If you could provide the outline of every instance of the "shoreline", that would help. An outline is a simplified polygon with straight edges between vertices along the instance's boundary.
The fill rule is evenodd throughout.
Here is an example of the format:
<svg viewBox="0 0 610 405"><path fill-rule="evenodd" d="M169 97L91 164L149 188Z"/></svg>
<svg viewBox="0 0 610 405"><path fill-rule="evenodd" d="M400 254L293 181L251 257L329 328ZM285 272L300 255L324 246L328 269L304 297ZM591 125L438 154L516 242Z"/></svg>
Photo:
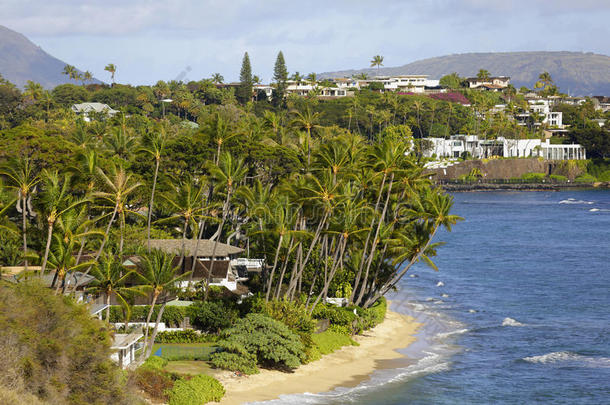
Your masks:
<svg viewBox="0 0 610 405"><path fill-rule="evenodd" d="M219 404L229 405L278 399L280 395L327 392L339 387L354 387L369 379L373 372L380 369L394 368L399 363L405 362L409 359L396 350L410 346L416 339L415 335L421 325L412 317L388 310L384 321L373 329L353 338L360 346L346 346L311 363L303 365L290 374L279 371L262 369L259 374L237 378L232 372L224 372L217 377L227 392Z"/></svg>
<svg viewBox="0 0 610 405"><path fill-rule="evenodd" d="M440 184L444 191L451 192L467 192L490 191L556 191L582 189L593 189L610 188L610 183L604 183L473 183L469 184L451 183Z"/></svg>

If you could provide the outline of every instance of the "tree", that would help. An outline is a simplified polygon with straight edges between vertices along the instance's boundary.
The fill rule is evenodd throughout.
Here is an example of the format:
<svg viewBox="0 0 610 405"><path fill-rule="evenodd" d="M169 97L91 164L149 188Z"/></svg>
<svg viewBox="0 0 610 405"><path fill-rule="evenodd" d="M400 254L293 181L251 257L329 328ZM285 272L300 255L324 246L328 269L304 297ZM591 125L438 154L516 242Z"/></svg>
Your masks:
<svg viewBox="0 0 610 405"><path fill-rule="evenodd" d="M125 294L129 294L135 292L140 294L140 289L138 286L134 287L126 287L125 282L132 277L134 271L126 269L119 260L113 254L105 254L101 259L94 267L90 273L95 279L87 286L87 291L94 294L104 294L106 297L106 322L110 323L110 311L111 297L115 296L119 302L123 307L127 307L128 304L125 298Z"/></svg>
<svg viewBox="0 0 610 405"><path fill-rule="evenodd" d="M141 260L138 273L142 282L141 289L149 294L151 299L149 311L147 315L145 326L144 347L138 363L142 364L146 358L150 356L158 328L160 322L167 303L166 299L159 309L152 335L149 340L149 325L156 304L160 297L164 299L176 288L176 284L188 276L190 272L184 273L180 275L176 275L178 267L173 266L174 256L157 249L152 249L151 252L141 255Z"/></svg>
<svg viewBox="0 0 610 405"><path fill-rule="evenodd" d="M218 84L222 84L224 80L224 77L219 73L214 73L211 79L213 83Z"/></svg>
<svg viewBox="0 0 610 405"><path fill-rule="evenodd" d="M147 218L147 249L150 253L150 238L151 222L154 205L154 200L161 158L161 157L164 152L166 137L164 129L161 127L159 131L148 132L143 139L143 145L142 150L151 156L155 161L155 167L152 186Z"/></svg>
<svg viewBox="0 0 610 405"><path fill-rule="evenodd" d="M252 70L248 53L246 51L242 61L242 65L240 73L240 84L236 96L239 102L240 101L243 105L252 100L252 91L253 87Z"/></svg>
<svg viewBox="0 0 610 405"><path fill-rule="evenodd" d="M31 194L35 186L40 182L40 178L36 173L37 171L30 159L20 157L10 161L0 170L0 174L6 177L9 181L9 186L18 191L19 203L17 209L22 215L22 238L23 244L24 266L26 271L28 270L27 249L27 220L28 210L32 215L30 200Z"/></svg>
<svg viewBox="0 0 610 405"><path fill-rule="evenodd" d="M309 170L311 163L311 133L312 129L316 128L320 125L318 125L320 113L316 112L313 112L308 105L304 111L294 111L295 115L293 122L293 124L305 130L307 135L307 166Z"/></svg>
<svg viewBox="0 0 610 405"><path fill-rule="evenodd" d="M440 86L449 88L450 89L456 89L460 88L464 79L459 76L456 72L446 75L440 78L439 82Z"/></svg>
<svg viewBox="0 0 610 405"><path fill-rule="evenodd" d="M273 79L275 83L275 87L274 91L272 95L272 102L274 106L278 107L283 105L286 92L288 76L288 72L285 61L282 51L279 51L276 60L275 64L274 69Z"/></svg>
<svg viewBox="0 0 610 405"><path fill-rule="evenodd" d="M79 76L79 74L75 67L71 65L67 64L66 64L62 72L63 74L67 75L70 80L78 80Z"/></svg>
<svg viewBox="0 0 610 405"><path fill-rule="evenodd" d="M45 272L55 222L66 212L86 202L86 200L74 200L70 193L70 176L65 173L62 179L57 171L51 171L44 169L42 173L42 189L39 195L38 203L41 212L45 218L48 228L46 245L41 266L41 275Z"/></svg>
<svg viewBox="0 0 610 405"><path fill-rule="evenodd" d="M111 75L111 79L113 85L114 83L115 75L117 68L115 64L110 63L105 66L104 70L109 72Z"/></svg>
<svg viewBox="0 0 610 405"><path fill-rule="evenodd" d="M82 76L83 82L89 82L93 80L93 76L91 72L89 71L85 71Z"/></svg>
<svg viewBox="0 0 610 405"><path fill-rule="evenodd" d="M377 67L377 76L379 76L379 70L382 65L383 67L383 63L384 57L380 55L375 55L371 61L371 67Z"/></svg>
<svg viewBox="0 0 610 405"><path fill-rule="evenodd" d="M476 77L480 79L489 79L491 75L489 71L485 69L480 69L477 74Z"/></svg>

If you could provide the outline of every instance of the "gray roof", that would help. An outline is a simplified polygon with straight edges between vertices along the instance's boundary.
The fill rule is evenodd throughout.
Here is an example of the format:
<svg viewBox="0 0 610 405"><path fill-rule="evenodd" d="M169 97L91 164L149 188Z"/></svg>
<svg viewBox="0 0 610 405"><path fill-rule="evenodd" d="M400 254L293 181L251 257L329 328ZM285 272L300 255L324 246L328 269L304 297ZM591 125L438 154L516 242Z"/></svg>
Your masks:
<svg viewBox="0 0 610 405"><path fill-rule="evenodd" d="M87 103L74 104L71 109L77 113L82 113L93 112L100 113L105 112L112 115L117 113L118 111L113 109L106 104L101 103L97 102L85 102Z"/></svg>
<svg viewBox="0 0 610 405"><path fill-rule="evenodd" d="M180 255L182 250L182 239L152 239L150 243L151 248L159 249L169 253ZM216 258L217 257L233 256L241 253L245 250L237 247L222 243L218 243L215 253ZM199 257L211 257L216 242L205 239L201 239L199 242L199 246L196 255ZM185 254L188 256L192 256L195 250L198 241L193 239L187 239L185 246Z"/></svg>

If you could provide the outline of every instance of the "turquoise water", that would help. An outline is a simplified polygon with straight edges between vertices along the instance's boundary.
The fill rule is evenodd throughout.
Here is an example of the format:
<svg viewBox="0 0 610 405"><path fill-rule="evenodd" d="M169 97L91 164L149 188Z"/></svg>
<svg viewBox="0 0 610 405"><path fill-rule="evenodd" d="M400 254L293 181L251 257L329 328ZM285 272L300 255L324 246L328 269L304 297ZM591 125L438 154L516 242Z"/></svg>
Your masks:
<svg viewBox="0 0 610 405"><path fill-rule="evenodd" d="M610 404L610 190L588 190L584 191L544 192L455 193L454 213L466 218L451 233L439 235L446 243L435 260L440 271L436 272L422 266L413 269L402 282L400 290L392 296L394 310L410 314L425 323L416 343L403 351L414 363L402 369L377 371L368 382L351 389L338 389L330 393L286 396L274 403L361 404L521 404L542 403L565 404Z"/></svg>

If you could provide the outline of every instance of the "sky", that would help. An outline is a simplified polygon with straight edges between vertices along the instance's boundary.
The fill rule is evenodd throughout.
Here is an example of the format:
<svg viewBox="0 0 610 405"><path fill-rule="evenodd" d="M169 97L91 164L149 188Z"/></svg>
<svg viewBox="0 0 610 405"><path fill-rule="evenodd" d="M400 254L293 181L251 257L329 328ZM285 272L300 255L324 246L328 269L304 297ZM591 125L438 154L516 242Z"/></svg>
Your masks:
<svg viewBox="0 0 610 405"><path fill-rule="evenodd" d="M227 82L237 80L244 51L249 53L254 73L267 82L271 80L274 62L279 50L283 51L289 71L303 74L368 67L373 55L383 55L385 67L400 66L423 58L470 52L531 51L581 51L610 55L610 0L380 0L312 0L296 2L288 0L42 0L0 0L0 24L23 34L50 54L80 69L92 71L95 77L108 82L109 74L102 69L111 62L117 66L116 80L121 83L152 84L159 80L201 80L217 72L222 74Z"/></svg>

